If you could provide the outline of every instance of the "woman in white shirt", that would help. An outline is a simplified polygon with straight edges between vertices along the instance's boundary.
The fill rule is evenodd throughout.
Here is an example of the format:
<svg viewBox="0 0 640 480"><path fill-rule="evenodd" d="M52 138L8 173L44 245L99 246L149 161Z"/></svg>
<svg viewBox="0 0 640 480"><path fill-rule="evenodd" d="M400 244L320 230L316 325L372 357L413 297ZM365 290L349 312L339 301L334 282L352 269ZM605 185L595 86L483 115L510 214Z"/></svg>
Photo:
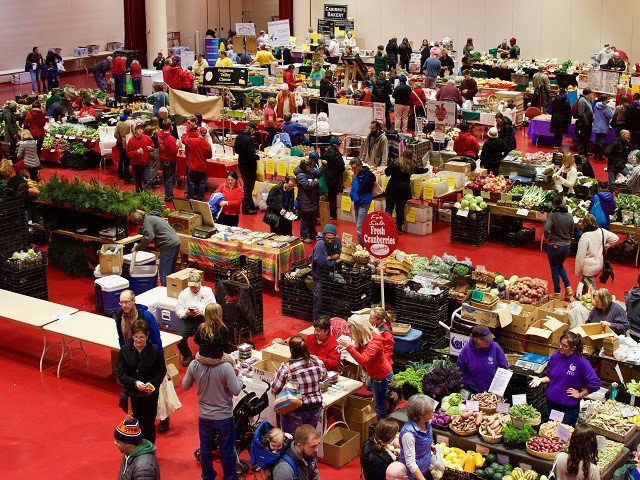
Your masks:
<svg viewBox="0 0 640 480"><path fill-rule="evenodd" d="M554 466L554 472L558 480L600 480L600 471L596 463L598 454L596 435L592 428L585 423L581 423L576 426L569 442L568 453L561 452L557 456Z"/></svg>
<svg viewBox="0 0 640 480"><path fill-rule="evenodd" d="M344 46L347 47L347 46L352 47L352 48L356 46L356 42L354 37L353 36L351 31L346 32L346 36L344 42Z"/></svg>
<svg viewBox="0 0 640 480"><path fill-rule="evenodd" d="M562 161L562 165L553 175L553 180L557 191L567 195L572 195L574 192L574 187L578 174L574 156L570 153L564 153Z"/></svg>
<svg viewBox="0 0 640 480"><path fill-rule="evenodd" d="M603 268L605 250L617 243L620 238L616 235L603 228L599 228L593 215L587 214L584 218L582 223L583 233L579 240L575 263L575 273L579 278L587 280L595 290L596 287L596 281Z"/></svg>

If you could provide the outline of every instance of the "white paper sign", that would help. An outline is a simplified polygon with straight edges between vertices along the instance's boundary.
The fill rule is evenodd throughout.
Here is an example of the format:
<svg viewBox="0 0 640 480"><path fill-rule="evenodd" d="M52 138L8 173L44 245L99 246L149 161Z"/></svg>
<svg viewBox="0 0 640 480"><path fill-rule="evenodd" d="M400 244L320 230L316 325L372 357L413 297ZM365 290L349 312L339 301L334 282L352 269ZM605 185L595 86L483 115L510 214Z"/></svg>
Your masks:
<svg viewBox="0 0 640 480"><path fill-rule="evenodd" d="M456 105L454 102L433 100L427 100L426 108L427 120L452 126L455 125L456 117Z"/></svg>
<svg viewBox="0 0 640 480"><path fill-rule="evenodd" d="M183 50L180 55L181 67L181 68L186 69L187 69L192 66L195 61L195 52L193 51L187 50Z"/></svg>
<svg viewBox="0 0 640 480"><path fill-rule="evenodd" d="M597 441L597 447L599 451L605 450L606 448L606 439L605 437L601 435L597 435L596 437Z"/></svg>
<svg viewBox="0 0 640 480"><path fill-rule="evenodd" d="M565 425L561 424L557 427L556 433L557 437L566 444L569 440L571 435L571 432L567 429Z"/></svg>
<svg viewBox="0 0 640 480"><path fill-rule="evenodd" d="M241 36L256 36L255 25L254 23L236 23L235 25L236 35Z"/></svg>
<svg viewBox="0 0 640 480"><path fill-rule="evenodd" d="M517 215L524 216L528 216L529 212L529 210L524 208L519 208L516 212Z"/></svg>
<svg viewBox="0 0 640 480"><path fill-rule="evenodd" d="M458 209L457 214L459 216L464 217L468 217L469 213L469 210Z"/></svg>
<svg viewBox="0 0 640 480"><path fill-rule="evenodd" d="M549 414L549 419L557 422L562 423L564 419L565 414L562 412L555 410L552 409Z"/></svg>
<svg viewBox="0 0 640 480"><path fill-rule="evenodd" d="M498 368L493 378L490 386L488 391L502 397L512 377L513 372L507 369L502 368Z"/></svg>
<svg viewBox="0 0 640 480"><path fill-rule="evenodd" d="M268 22L268 28L269 42L271 46L276 47L281 47L289 45L291 41L290 38L290 27L288 18L287 19Z"/></svg>
<svg viewBox="0 0 640 480"><path fill-rule="evenodd" d="M512 396L512 405L526 404L527 402L527 398L526 394L517 394Z"/></svg>
<svg viewBox="0 0 640 480"><path fill-rule="evenodd" d="M466 410L469 411L474 412L478 412L479 410L479 402L474 400L467 400L466 403Z"/></svg>
<svg viewBox="0 0 640 480"><path fill-rule="evenodd" d="M496 407L496 411L499 413L508 414L510 407L511 406L507 403L503 402L497 402Z"/></svg>

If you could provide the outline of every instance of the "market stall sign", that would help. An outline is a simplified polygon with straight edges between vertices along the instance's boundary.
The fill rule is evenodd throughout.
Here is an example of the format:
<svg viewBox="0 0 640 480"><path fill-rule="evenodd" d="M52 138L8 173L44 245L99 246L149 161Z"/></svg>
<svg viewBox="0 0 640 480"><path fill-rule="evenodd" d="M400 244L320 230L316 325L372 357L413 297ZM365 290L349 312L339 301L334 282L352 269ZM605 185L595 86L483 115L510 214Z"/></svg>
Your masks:
<svg viewBox="0 0 640 480"><path fill-rule="evenodd" d="M460 334L452 332L450 335L449 354L458 356L462 349L470 340L470 336Z"/></svg>
<svg viewBox="0 0 640 480"><path fill-rule="evenodd" d="M334 20L343 20L347 18L347 5L324 4L324 18Z"/></svg>
<svg viewBox="0 0 640 480"><path fill-rule="evenodd" d="M394 252L397 246L398 234L396 225L392 217L385 212L375 212L367 214L365 218L362 230L363 241L365 249L372 255L377 258L386 258Z"/></svg>
<svg viewBox="0 0 640 480"><path fill-rule="evenodd" d="M246 87L248 82L248 69L242 68L218 67L210 67L205 68L203 84L205 86L233 87L235 86Z"/></svg>
<svg viewBox="0 0 640 480"><path fill-rule="evenodd" d="M452 102L446 101L428 100L426 105L427 113L427 120L433 122L452 126L455 125L456 117L456 104Z"/></svg>
<svg viewBox="0 0 640 480"><path fill-rule="evenodd" d="M317 29L319 33L324 34L329 34L333 33L334 27L334 23L332 20L318 19L318 27Z"/></svg>
<svg viewBox="0 0 640 480"><path fill-rule="evenodd" d="M241 36L256 36L255 25L254 23L236 23L235 25L236 31L236 35Z"/></svg>

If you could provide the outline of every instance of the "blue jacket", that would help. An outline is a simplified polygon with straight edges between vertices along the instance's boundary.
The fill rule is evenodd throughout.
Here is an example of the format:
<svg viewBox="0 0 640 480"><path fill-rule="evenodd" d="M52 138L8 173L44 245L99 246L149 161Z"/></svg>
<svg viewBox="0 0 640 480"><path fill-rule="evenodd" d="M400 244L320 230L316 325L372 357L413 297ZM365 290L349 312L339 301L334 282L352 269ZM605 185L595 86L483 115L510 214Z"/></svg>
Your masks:
<svg viewBox="0 0 640 480"><path fill-rule="evenodd" d="M589 211L595 217L599 227L609 230L610 228L610 215L614 214L616 210L616 206L615 199L612 193L607 191L602 191L595 194L590 204Z"/></svg>
<svg viewBox="0 0 640 480"><path fill-rule="evenodd" d="M613 112L607 105L602 102L596 102L594 109L594 118L592 131L595 133L608 133L610 126L610 122L613 116Z"/></svg>
<svg viewBox="0 0 640 480"><path fill-rule="evenodd" d="M376 179L374 175L367 166L363 166L363 170L353 179L350 191L350 197L354 204L354 205L359 206L371 203L373 197L372 192Z"/></svg>
<svg viewBox="0 0 640 480"><path fill-rule="evenodd" d="M316 244L314 247L312 261L312 277L315 283L321 281L322 273L322 268L325 266L334 266L337 261L328 259L329 256L336 254L341 254L342 248L340 239L336 236L332 245L327 245L322 234L318 234Z"/></svg>
<svg viewBox="0 0 640 480"><path fill-rule="evenodd" d="M138 316L145 319L149 327L149 339L161 352L163 349L158 324L153 314L149 312L146 306L138 304L135 305L138 310ZM121 328L121 320L123 312L122 308L120 308L114 313L114 318L120 347L122 347L125 343Z"/></svg>
<svg viewBox="0 0 640 480"><path fill-rule="evenodd" d="M435 77L439 76L441 69L441 64L440 60L435 57L429 57L424 64L425 75L431 77Z"/></svg>
<svg viewBox="0 0 640 480"><path fill-rule="evenodd" d="M304 140L304 134L308 131L307 127L297 122L283 122L281 128L283 133L287 133L290 137L291 143L293 146L302 144Z"/></svg>

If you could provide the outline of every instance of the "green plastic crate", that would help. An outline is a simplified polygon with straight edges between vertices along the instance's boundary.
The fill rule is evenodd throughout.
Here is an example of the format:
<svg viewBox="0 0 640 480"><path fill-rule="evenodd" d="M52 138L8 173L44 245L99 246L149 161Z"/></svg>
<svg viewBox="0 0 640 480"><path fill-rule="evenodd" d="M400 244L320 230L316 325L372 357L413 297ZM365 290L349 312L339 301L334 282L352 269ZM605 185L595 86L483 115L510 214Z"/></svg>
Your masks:
<svg viewBox="0 0 640 480"><path fill-rule="evenodd" d="M261 75L249 75L248 78L249 83L253 86L263 86L265 81L265 77Z"/></svg>

